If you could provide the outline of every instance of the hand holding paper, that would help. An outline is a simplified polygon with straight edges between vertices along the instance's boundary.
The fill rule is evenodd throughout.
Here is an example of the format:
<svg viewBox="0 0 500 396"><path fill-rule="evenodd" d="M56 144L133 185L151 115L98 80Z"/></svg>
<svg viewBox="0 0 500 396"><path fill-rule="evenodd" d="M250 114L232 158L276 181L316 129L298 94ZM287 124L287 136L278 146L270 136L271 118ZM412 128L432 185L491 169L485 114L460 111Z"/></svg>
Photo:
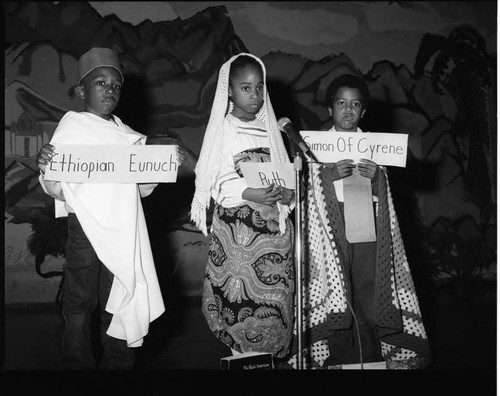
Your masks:
<svg viewBox="0 0 500 396"><path fill-rule="evenodd" d="M45 175L46 166L49 165L49 164L52 159L54 152L55 148L52 144L46 143L40 150L37 156L36 163L43 175L44 173Z"/></svg>
<svg viewBox="0 0 500 396"><path fill-rule="evenodd" d="M353 160L349 159L345 159L339 161L335 163L325 163L324 166L328 168L332 169L333 175L333 180L340 180L353 174L353 170L356 166Z"/></svg>
<svg viewBox="0 0 500 396"><path fill-rule="evenodd" d="M277 201L280 203L284 205L290 205L294 199L295 195L294 190L289 189L284 187L279 187L280 191L280 196L281 198Z"/></svg>
<svg viewBox="0 0 500 396"><path fill-rule="evenodd" d="M242 196L243 198L268 205L273 205L278 202L284 205L288 205L293 201L294 197L295 180L294 175L293 164L289 163L280 163L266 162L260 163L248 162L244 162L239 165L249 188L245 190Z"/></svg>
<svg viewBox="0 0 500 396"><path fill-rule="evenodd" d="M242 194L242 198L246 200L252 201L257 203L271 206L275 205L278 200L281 199L281 193L279 189L274 188L274 184L272 184L266 188L255 188L249 187L244 190Z"/></svg>
<svg viewBox="0 0 500 396"><path fill-rule="evenodd" d="M377 178L378 170L378 165L374 162L370 160L362 158L358 164L357 166L359 171L360 175L370 179L373 180Z"/></svg>

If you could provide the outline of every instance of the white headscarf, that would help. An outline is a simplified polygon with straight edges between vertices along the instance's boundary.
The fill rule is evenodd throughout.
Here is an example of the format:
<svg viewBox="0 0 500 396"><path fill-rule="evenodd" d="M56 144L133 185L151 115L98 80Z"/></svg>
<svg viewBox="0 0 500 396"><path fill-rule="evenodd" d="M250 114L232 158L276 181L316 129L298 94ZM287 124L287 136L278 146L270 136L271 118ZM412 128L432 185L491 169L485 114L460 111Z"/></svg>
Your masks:
<svg viewBox="0 0 500 396"><path fill-rule="evenodd" d="M263 92L264 96L264 104L255 117L264 122L268 135L271 162L290 162L269 97L266 84L266 70L262 61L257 57L248 53L241 53L232 57L221 66L214 100L210 117L205 134L199 158L195 170L196 176L194 197L191 206L191 219L202 232L207 236L206 212L210 205L211 190L215 183L222 161L223 131L223 122L226 115L230 110L228 92L230 68L232 63L237 57L245 55L256 59L262 67L264 86ZM284 233L286 229L286 219L290 210L288 206L277 203L280 214L280 232Z"/></svg>

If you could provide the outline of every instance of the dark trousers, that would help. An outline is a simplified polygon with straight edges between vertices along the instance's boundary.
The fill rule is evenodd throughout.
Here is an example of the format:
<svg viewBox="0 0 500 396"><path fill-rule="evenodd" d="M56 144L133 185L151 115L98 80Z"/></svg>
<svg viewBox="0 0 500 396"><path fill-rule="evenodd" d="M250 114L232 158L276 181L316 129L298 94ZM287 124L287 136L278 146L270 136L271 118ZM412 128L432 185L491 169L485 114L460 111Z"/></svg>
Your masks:
<svg viewBox="0 0 500 396"><path fill-rule="evenodd" d="M92 348L92 341L91 320L98 304L100 307L100 338L103 351L103 355L100 365L101 369L128 369L133 368L135 357L133 349L127 347L126 341L111 337L105 333L113 316L105 310L113 279L113 275L98 258L90 242L86 236L75 214L69 213L68 218L68 237L66 249L66 262L64 270L64 295L62 311L65 322L65 327L63 337L63 369L92 369L97 368Z"/></svg>
<svg viewBox="0 0 500 396"><path fill-rule="evenodd" d="M360 335L363 363L382 361L380 341L374 319L375 313L375 295L374 288L375 276L376 242L359 243L349 244L352 256L351 265L352 300L350 302L355 314ZM328 340L330 356L324 363L330 365L360 363L360 350L358 337L355 320L349 329L337 330Z"/></svg>

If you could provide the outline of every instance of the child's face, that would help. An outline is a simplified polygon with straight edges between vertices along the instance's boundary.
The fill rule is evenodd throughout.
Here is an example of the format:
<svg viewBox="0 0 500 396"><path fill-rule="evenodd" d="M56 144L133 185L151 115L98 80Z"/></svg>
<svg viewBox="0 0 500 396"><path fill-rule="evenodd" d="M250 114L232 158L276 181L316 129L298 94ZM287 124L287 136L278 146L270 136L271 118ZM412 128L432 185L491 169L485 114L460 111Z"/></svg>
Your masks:
<svg viewBox="0 0 500 396"><path fill-rule="evenodd" d="M84 101L86 111L106 119L110 119L110 115L114 111L118 104L120 99L122 84L122 79L120 74L115 68L109 67L99 67L88 74L83 80L80 86L76 88L76 93L78 97Z"/></svg>
<svg viewBox="0 0 500 396"><path fill-rule="evenodd" d="M329 112L333 119L335 128L337 131L356 132L359 122L365 111L362 101L362 96L357 88L341 87L336 93L332 100L332 105L328 107Z"/></svg>
<svg viewBox="0 0 500 396"><path fill-rule="evenodd" d="M259 69L252 65L248 65L238 71L235 76L233 76L229 89L229 95L234 105L232 115L238 118L253 120L263 104L263 95L264 85L262 72Z"/></svg>

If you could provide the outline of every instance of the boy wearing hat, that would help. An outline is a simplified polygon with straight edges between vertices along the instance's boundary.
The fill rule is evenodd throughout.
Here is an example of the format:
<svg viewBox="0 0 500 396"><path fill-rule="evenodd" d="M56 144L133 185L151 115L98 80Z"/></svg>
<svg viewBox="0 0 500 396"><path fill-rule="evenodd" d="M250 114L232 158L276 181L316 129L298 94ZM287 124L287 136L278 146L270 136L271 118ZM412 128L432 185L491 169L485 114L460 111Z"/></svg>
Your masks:
<svg viewBox="0 0 500 396"><path fill-rule="evenodd" d="M68 236L64 274L64 297L62 311L65 322L63 341L63 368L84 369L95 368L96 364L92 351L90 322L94 309L100 304L100 328L103 357L99 367L105 369L129 369L134 366L135 354L132 348L142 345L144 336L148 333L149 324L163 313L165 308L154 265L141 199L151 193L157 184L116 183L76 183L44 180L45 169L58 145L127 145L145 144L147 137L133 130L112 113L118 105L124 80L118 58L112 49L105 48L93 48L81 56L78 63L79 81L74 90L75 95L84 102L85 110L81 112L68 111L61 119L50 143L42 148L36 161L41 172L39 180L45 192L55 199L55 216L68 218Z"/></svg>

